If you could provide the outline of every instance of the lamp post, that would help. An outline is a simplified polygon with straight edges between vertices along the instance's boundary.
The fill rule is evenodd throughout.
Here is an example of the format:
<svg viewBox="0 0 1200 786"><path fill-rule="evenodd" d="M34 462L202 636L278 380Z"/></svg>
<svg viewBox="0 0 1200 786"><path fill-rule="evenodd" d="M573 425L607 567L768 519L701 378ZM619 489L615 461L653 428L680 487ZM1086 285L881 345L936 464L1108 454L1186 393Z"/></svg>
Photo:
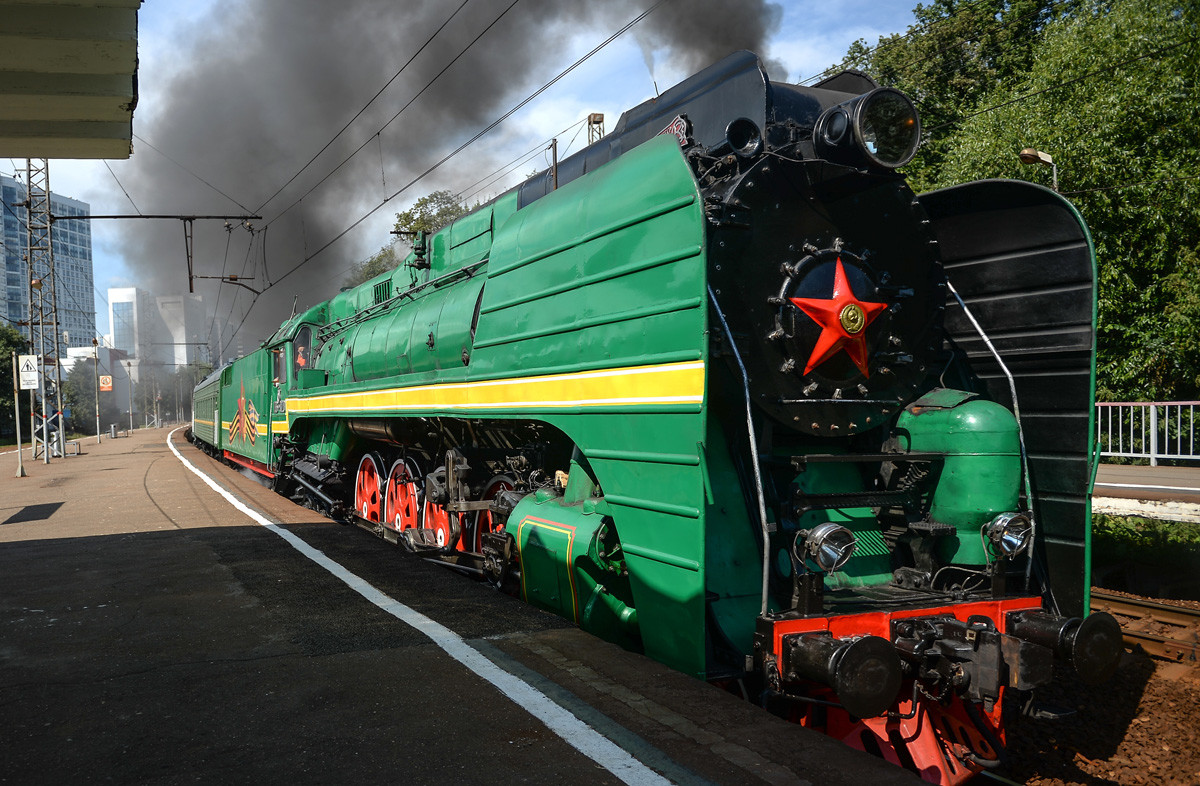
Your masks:
<svg viewBox="0 0 1200 786"><path fill-rule="evenodd" d="M129 387L129 413L130 433L131 437L134 429L133 410L133 392L132 367L132 363L128 360L126 364L127 370L127 379Z"/></svg>
<svg viewBox="0 0 1200 786"><path fill-rule="evenodd" d="M1057 167L1050 155L1031 147L1020 150L1019 157L1020 161L1024 164L1032 164L1048 166L1052 167L1052 176L1053 190L1058 191L1057 172Z"/></svg>
<svg viewBox="0 0 1200 786"><path fill-rule="evenodd" d="M101 444L101 427L99 403L100 399L99 395L100 389L99 379L98 342L97 338L92 338L94 360L95 382L95 408L97 444Z"/></svg>

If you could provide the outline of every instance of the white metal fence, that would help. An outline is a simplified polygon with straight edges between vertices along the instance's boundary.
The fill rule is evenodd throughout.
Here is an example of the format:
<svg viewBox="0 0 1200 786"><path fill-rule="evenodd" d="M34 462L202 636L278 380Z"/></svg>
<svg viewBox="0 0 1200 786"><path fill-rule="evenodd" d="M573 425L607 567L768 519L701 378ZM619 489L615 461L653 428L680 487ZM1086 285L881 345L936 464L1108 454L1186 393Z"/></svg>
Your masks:
<svg viewBox="0 0 1200 786"><path fill-rule="evenodd" d="M1097 432L1102 456L1149 459L1151 466L1156 466L1160 460L1200 460L1196 450L1195 423L1196 413L1200 401L1178 402L1129 402L1097 403Z"/></svg>

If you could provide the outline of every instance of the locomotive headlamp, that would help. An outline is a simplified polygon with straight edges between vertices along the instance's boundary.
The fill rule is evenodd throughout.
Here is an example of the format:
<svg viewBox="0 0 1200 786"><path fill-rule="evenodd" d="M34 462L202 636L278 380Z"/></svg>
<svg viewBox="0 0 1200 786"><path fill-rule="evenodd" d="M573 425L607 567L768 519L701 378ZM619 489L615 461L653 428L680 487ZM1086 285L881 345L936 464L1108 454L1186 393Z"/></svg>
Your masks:
<svg viewBox="0 0 1200 786"><path fill-rule="evenodd" d="M985 528L986 537L996 553L1008 557L1014 556L1025 550L1029 545L1032 535L1032 525L1027 516L1020 513L1000 513Z"/></svg>
<svg viewBox="0 0 1200 786"><path fill-rule="evenodd" d="M899 91L889 88L879 88L831 108L819 117L814 128L814 145L818 154L832 162L860 166L864 165L889 169L895 169L910 161L917 149L920 137L920 125L917 111L910 99Z"/></svg>
<svg viewBox="0 0 1200 786"><path fill-rule="evenodd" d="M799 563L806 559L814 564L821 570L827 573L841 569L851 557L857 544L854 534L846 528L832 522L826 522L810 530L802 530L797 533L793 546L793 554Z"/></svg>

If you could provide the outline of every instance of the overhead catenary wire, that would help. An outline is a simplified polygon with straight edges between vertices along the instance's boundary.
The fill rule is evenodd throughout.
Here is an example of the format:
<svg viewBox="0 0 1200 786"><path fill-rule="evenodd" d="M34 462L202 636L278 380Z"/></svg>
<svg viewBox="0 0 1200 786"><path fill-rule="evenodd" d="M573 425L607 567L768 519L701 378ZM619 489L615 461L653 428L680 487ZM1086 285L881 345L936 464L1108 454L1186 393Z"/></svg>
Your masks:
<svg viewBox="0 0 1200 786"><path fill-rule="evenodd" d="M467 4L471 0L464 0L396 72L330 140L306 163L268 198L263 202L255 212L259 212L271 202L324 153L383 93L433 41ZM383 129L379 129L374 136L378 137Z"/></svg>
<svg viewBox="0 0 1200 786"><path fill-rule="evenodd" d="M538 143L532 148L525 152L466 187L459 192L460 200L467 201L473 196L486 189L524 164L546 149L553 136ZM556 136L564 135L577 125L581 129L587 118L585 117L562 130Z"/></svg>
<svg viewBox="0 0 1200 786"><path fill-rule="evenodd" d="M186 172L217 193L229 200L248 213L257 213L257 211L252 211L244 205L202 177L180 162L135 133L134 132L133 138L143 143L175 165Z"/></svg>
<svg viewBox="0 0 1200 786"><path fill-rule="evenodd" d="M388 200L393 199L419 182L495 128L585 62L668 0L659 0L654 5L634 18L620 29L558 74L458 147L422 172L389 196ZM335 243L384 206L386 200L374 207L316 250L309 254L299 263L274 282L277 284Z"/></svg>
<svg viewBox="0 0 1200 786"><path fill-rule="evenodd" d="M636 16L614 33L476 134L364 214L330 240L311 253L306 252L305 257L262 291L276 286L361 224L389 201L410 188L484 136L618 38L669 0L658 0L654 4ZM249 309L233 332L235 336L242 328L249 314Z"/></svg>
<svg viewBox="0 0 1200 786"><path fill-rule="evenodd" d="M137 213L141 215L142 211L138 207L127 190L120 181L106 159L103 163L118 186L124 194Z"/></svg>
<svg viewBox="0 0 1200 786"><path fill-rule="evenodd" d="M447 71L456 63L517 4L521 0L512 0L512 2L442 69L433 77L394 114L375 134L381 133L396 120ZM376 136L374 133L299 197L278 213L268 224L287 213L344 166L368 145ZM392 198L384 196L385 203Z"/></svg>
<svg viewBox="0 0 1200 786"><path fill-rule="evenodd" d="M1068 196L1127 189L1141 186L1158 185L1168 183L1179 182L1200 179L1200 174L1180 177L1174 177L1150 180L1145 180L1111 186L1060 192L1064 196Z"/></svg>
<svg viewBox="0 0 1200 786"><path fill-rule="evenodd" d="M905 33L885 40L881 38L877 44L866 48L865 54L877 53L893 47L920 34L927 32L937 26L956 18L953 16L948 16L931 20L921 26L913 26ZM831 66L823 71L798 80L797 84L803 85L826 76L832 68L837 68L840 64L831 64ZM955 14L982 4L992 0L974 0L956 9Z"/></svg>

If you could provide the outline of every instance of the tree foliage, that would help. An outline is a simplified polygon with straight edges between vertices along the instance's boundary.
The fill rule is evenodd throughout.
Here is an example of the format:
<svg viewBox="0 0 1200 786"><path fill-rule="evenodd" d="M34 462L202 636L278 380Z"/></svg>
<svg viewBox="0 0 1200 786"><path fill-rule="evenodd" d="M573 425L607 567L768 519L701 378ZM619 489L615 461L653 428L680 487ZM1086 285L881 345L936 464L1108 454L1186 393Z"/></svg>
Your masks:
<svg viewBox="0 0 1200 786"><path fill-rule="evenodd" d="M343 283L343 287L349 288L357 286L381 274L395 269L403 259L396 252L394 245L388 243L366 259L353 266Z"/></svg>
<svg viewBox="0 0 1200 786"><path fill-rule="evenodd" d="M914 12L916 23L905 33L881 38L874 47L861 40L852 44L842 66L862 69L886 86L895 87L910 96L918 106L927 138L907 171L918 191L931 185L954 135L946 126L954 124L966 110L977 105L998 85L1020 82L1033 61L1040 31L1052 20L1068 15L1078 3L1068 0L937 0L929 5L918 5Z"/></svg>
<svg viewBox="0 0 1200 786"><path fill-rule="evenodd" d="M14 385L12 358L14 352L19 355L28 351L28 343L18 330L7 325L0 325L0 437L6 438L15 434ZM28 439L29 419L29 398L27 393L23 392L19 397L23 428L23 437Z"/></svg>
<svg viewBox="0 0 1200 786"><path fill-rule="evenodd" d="M397 232L412 233L420 231L431 234L441 229L468 212L468 208L457 194L447 189L433 192L416 200L412 208L397 215L394 227ZM395 244L388 243L366 259L356 264L342 284L347 288L357 286L381 274L395 269L404 259L397 252ZM407 240L410 235L400 235Z"/></svg>
<svg viewBox="0 0 1200 786"><path fill-rule="evenodd" d="M1171 0L1116 0L1081 2L943 0L917 8L918 25L906 36L868 51L861 41L850 53L851 61L917 98L928 140L908 170L918 190L989 177L1013 177L1050 185L1050 170L1020 165L1016 153L1030 145L1052 155L1057 167L1060 191L1077 206L1093 234L1099 269L1098 395L1103 399L1196 399L1200 394L1200 174L1194 151L1200 148L1200 43L1200 7Z"/></svg>
<svg viewBox="0 0 1200 786"><path fill-rule="evenodd" d="M63 388L64 410L70 413L70 417L66 418L68 433L90 434L95 432L96 402L96 360L89 357L77 361L64 380ZM99 397L101 425L102 430L114 423L119 424L123 422L122 413L127 412L127 405L117 401L115 392L101 391ZM110 373L105 369L102 374Z"/></svg>
<svg viewBox="0 0 1200 786"><path fill-rule="evenodd" d="M395 229L400 232L413 232L422 231L428 234L434 233L468 212L468 208L457 194L447 189L433 192L416 200L411 209L397 214Z"/></svg>

